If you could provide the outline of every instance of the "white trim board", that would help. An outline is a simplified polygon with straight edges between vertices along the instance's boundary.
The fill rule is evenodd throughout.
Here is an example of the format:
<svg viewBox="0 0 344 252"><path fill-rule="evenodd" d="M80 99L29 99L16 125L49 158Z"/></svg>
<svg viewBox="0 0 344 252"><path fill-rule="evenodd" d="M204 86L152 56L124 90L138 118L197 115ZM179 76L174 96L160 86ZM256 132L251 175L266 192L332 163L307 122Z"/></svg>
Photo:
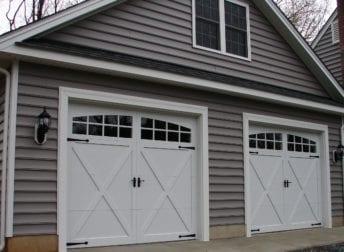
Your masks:
<svg viewBox="0 0 344 252"><path fill-rule="evenodd" d="M250 194L249 159L249 128L251 123L260 123L272 126L280 126L291 129L300 130L314 131L320 134L320 145L322 148L319 155L322 156L321 170L322 188L322 219L322 226L328 228L332 228L332 216L331 193L330 167L328 126L324 125L276 117L247 113L243 113L243 137L244 159L245 203L245 215L246 233L247 237L251 237L251 214L249 210L250 208Z"/></svg>
<svg viewBox="0 0 344 252"><path fill-rule="evenodd" d="M185 87L194 88L215 92L254 99L274 103L323 112L341 115L344 115L344 107L340 107L302 99L285 96L264 91L256 90L235 85L213 81L171 73L128 65L89 58L54 52L48 51L44 51L45 59L44 63L54 65L63 65L66 67L85 70L85 68L91 71L126 77L153 81L162 84L171 84ZM13 47L11 50L14 54L25 55L25 59L42 64L42 51L35 49L19 47Z"/></svg>
<svg viewBox="0 0 344 252"><path fill-rule="evenodd" d="M19 62L15 61L12 65L11 75L10 100L9 122L8 143L8 159L7 166L8 164L7 179L7 197L6 204L7 202L6 213L6 237L13 237L13 226L14 220L13 222L14 212L14 191L15 169L15 162L16 140L17 111L18 90L19 72Z"/></svg>
<svg viewBox="0 0 344 252"><path fill-rule="evenodd" d="M124 95L112 94L101 92L62 87L59 88L59 109L58 116L59 120L58 131L58 204L58 222L59 252L66 252L66 235L67 229L66 225L67 199L66 183L67 155L68 117L68 108L70 100L94 101L95 102L116 105L127 106L133 109L138 108L148 108L156 110L181 113L197 117L198 127L200 131L200 150L199 161L201 168L201 186L202 190L200 193L201 214L200 218L201 226L198 231L198 239L204 241L209 241L209 181L208 146L208 109L204 107L152 99Z"/></svg>

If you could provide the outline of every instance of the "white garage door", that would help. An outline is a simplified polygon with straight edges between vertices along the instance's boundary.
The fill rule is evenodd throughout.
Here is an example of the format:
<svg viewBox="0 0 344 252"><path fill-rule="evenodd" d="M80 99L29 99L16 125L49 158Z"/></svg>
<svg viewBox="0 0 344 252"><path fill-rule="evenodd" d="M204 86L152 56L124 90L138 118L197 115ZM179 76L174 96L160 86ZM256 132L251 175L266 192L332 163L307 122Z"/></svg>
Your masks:
<svg viewBox="0 0 344 252"><path fill-rule="evenodd" d="M196 204L196 137L195 119L181 116L163 115L114 109L92 105L72 104L69 112L68 163L68 176L67 187L68 196L67 207L68 220L67 237L67 247L86 247L190 239L195 239L197 209Z"/></svg>
<svg viewBox="0 0 344 252"><path fill-rule="evenodd" d="M286 230L315 227L322 225L321 221L322 217L321 213L320 160L319 151L320 139L319 135L302 132L298 132L261 127L251 127L249 138L249 156L250 196L251 232L256 233Z"/></svg>

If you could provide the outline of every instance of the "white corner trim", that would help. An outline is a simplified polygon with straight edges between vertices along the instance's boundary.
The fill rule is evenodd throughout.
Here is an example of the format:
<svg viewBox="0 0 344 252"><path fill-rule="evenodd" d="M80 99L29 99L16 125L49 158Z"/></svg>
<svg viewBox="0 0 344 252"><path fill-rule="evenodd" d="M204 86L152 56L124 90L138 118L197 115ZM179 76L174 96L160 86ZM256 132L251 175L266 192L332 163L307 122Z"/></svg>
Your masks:
<svg viewBox="0 0 344 252"><path fill-rule="evenodd" d="M201 149L200 158L202 191L200 192L202 209L201 210L201 220L199 232L201 241L209 241L209 175L208 152L208 108L206 107L192 105L147 98L133 96L114 94L96 91L71 88L59 87L58 136L58 223L59 245L59 252L67 252L66 244L67 238L66 236L67 232L66 218L67 206L67 182L66 178L67 174L67 154L68 118L68 109L70 100L77 100L92 101L116 105L124 105L133 108L151 108L155 110L184 113L198 117L198 126L201 132L200 137Z"/></svg>
<svg viewBox="0 0 344 252"><path fill-rule="evenodd" d="M42 20L35 23L30 24L25 27L23 27L4 35L0 37L0 50L3 50L9 46L13 45L16 42L22 41L31 37L47 31L65 23L67 23L82 16L100 9L112 4L123 2L123 0L89 0L71 8L65 10L58 13L45 18Z"/></svg>
<svg viewBox="0 0 344 252"><path fill-rule="evenodd" d="M320 124L282 118L248 113L243 113L243 131L244 163L245 203L245 215L246 233L247 237L251 237L251 223L250 202L250 187L249 164L249 152L248 139L250 124L253 123L261 123L275 126L289 128L315 131L321 135L320 141L322 148L320 154L323 157L321 166L322 168L321 172L322 186L322 211L323 227L330 228L332 227L332 215L331 192L330 167L329 147L328 126Z"/></svg>
<svg viewBox="0 0 344 252"><path fill-rule="evenodd" d="M1 214L0 233L1 231L0 238L0 251L4 251L6 240L5 241L6 228L6 214L7 182L7 160L8 138L8 131L9 109L10 95L11 75L6 69L0 68L0 74L4 74L6 79L5 84L4 110L3 119L3 132L2 155L2 160L1 183Z"/></svg>
<svg viewBox="0 0 344 252"><path fill-rule="evenodd" d="M15 61L12 66L12 70L11 71L12 75L11 80L11 86L9 119L9 125L8 148L8 166L7 189L7 194L6 223L6 237L13 237L13 224L14 192L14 188L15 166L15 158L16 136L17 110L18 91L19 71L19 62Z"/></svg>
<svg viewBox="0 0 344 252"><path fill-rule="evenodd" d="M335 88L337 92L341 95L342 98L344 98L344 91L343 89L329 71L311 48L294 27L286 18L272 0L264 0L272 11L277 15L279 19L288 30L290 34L292 34L295 39L296 39L298 43L303 49L310 57L313 62L318 66L322 73L324 73L326 77L331 83ZM259 0L254 0L257 1Z"/></svg>
<svg viewBox="0 0 344 252"><path fill-rule="evenodd" d="M251 51L252 53L251 44L251 40L250 17L250 9L249 4L236 0L219 0L219 13L220 33L219 31L220 37L220 49L218 50L197 45L196 38L196 0L192 0L192 34L193 48L210 52L223 55L234 58L251 62ZM247 57L245 57L226 52L226 39L225 16L225 11L224 9L225 1L231 2L238 5L245 7L246 11L247 31Z"/></svg>
<svg viewBox="0 0 344 252"><path fill-rule="evenodd" d="M29 57L31 61L42 63L42 57L45 58L44 63L53 65L60 64L64 64L69 67L79 69L81 66L84 70L86 66L91 71L99 72L127 77L154 81L163 84L171 84L185 87L194 88L238 96L274 103L293 106L293 107L310 109L316 111L342 115L344 114L344 107L335 106L321 103L272 93L229 84L192 77L140 67L95 59L48 51L44 51L44 53L40 50L15 46L8 50L14 54Z"/></svg>
<svg viewBox="0 0 344 252"><path fill-rule="evenodd" d="M325 34L327 30L328 30L330 26L337 17L337 10L335 10L326 23L321 29L319 33L317 34L316 38L312 41L311 46L314 49L317 45L321 39Z"/></svg>

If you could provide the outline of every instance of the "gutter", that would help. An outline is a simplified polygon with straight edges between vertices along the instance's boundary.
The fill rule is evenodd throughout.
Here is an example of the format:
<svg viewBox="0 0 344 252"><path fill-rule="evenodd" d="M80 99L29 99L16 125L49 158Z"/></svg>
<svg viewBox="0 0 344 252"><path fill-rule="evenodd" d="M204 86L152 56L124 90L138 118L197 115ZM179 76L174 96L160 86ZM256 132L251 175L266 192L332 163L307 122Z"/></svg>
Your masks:
<svg viewBox="0 0 344 252"><path fill-rule="evenodd" d="M0 236L0 251L4 251L6 241L5 240L6 215L6 203L7 189L6 191L7 185L7 159L8 137L8 129L9 109L10 87L11 77L10 73L6 70L0 67L0 73L6 76L5 97L4 111L3 140L2 165L2 186L1 191L2 189L1 196L1 222L0 227L1 231Z"/></svg>

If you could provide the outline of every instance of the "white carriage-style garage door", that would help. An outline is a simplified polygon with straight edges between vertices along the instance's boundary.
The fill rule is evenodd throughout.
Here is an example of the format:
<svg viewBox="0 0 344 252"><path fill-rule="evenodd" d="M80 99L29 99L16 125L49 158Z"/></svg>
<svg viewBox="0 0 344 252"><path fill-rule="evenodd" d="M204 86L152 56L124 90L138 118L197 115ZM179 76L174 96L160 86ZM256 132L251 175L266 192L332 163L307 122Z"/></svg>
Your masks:
<svg viewBox="0 0 344 252"><path fill-rule="evenodd" d="M81 104L70 104L69 113L67 192L67 248L87 247L175 240L192 239L196 238L197 194L195 189L197 177L196 170L196 156L197 150L196 133L196 119L182 116L125 110L101 106Z"/></svg>
<svg viewBox="0 0 344 252"><path fill-rule="evenodd" d="M251 233L257 233L306 228L322 226L320 165L321 157L319 153L320 143L320 135L311 133L256 126L251 126L249 131L249 169L250 207L249 211L251 220Z"/></svg>

